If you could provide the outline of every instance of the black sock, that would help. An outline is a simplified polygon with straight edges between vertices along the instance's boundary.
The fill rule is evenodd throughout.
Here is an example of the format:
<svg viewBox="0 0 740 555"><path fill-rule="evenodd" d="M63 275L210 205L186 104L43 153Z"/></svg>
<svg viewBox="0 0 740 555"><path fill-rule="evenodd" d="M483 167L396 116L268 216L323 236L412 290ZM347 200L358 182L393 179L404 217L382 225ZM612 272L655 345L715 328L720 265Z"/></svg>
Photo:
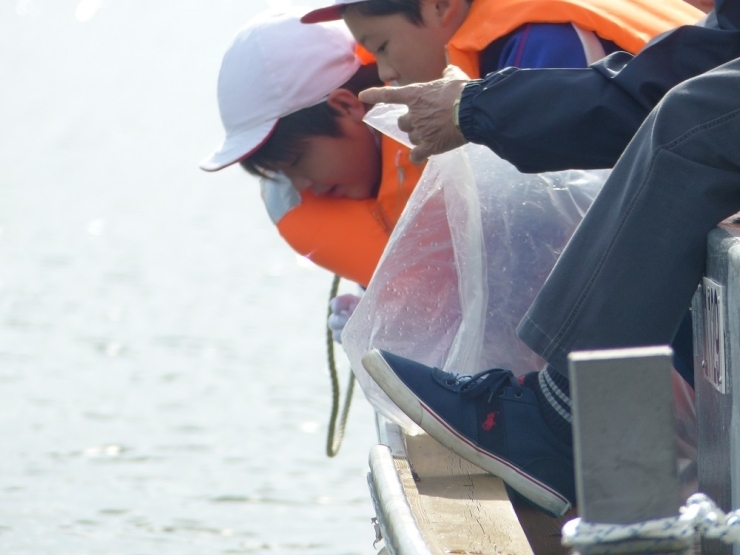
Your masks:
<svg viewBox="0 0 740 555"><path fill-rule="evenodd" d="M538 374L534 389L544 418L552 432L562 441L568 444L572 444L572 425L569 380L549 365Z"/></svg>

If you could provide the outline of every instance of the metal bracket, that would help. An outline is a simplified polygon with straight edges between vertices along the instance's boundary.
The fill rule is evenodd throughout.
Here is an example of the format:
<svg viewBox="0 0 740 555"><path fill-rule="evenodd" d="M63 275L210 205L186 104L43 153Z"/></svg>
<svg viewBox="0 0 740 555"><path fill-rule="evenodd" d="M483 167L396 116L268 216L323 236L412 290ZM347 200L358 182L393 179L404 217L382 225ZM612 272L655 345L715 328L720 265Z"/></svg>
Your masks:
<svg viewBox="0 0 740 555"><path fill-rule="evenodd" d="M715 389L724 394L728 393L728 389L725 340L725 287L704 276L702 286L704 297L704 309L705 313L704 324L704 352L705 356L702 362L702 371L704 378L712 384Z"/></svg>

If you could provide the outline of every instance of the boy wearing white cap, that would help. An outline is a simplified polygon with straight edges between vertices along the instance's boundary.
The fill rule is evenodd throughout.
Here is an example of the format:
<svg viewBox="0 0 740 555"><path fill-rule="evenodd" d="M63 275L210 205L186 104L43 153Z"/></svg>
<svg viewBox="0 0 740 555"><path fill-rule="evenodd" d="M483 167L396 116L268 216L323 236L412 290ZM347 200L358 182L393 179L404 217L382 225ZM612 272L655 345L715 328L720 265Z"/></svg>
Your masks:
<svg viewBox="0 0 740 555"><path fill-rule="evenodd" d="M216 171L238 162L249 172L262 178L262 193L270 215L284 239L297 251L321 266L363 286L367 285L394 226L422 170L409 162L407 148L378 133L363 122L367 106L358 100L357 94L367 88L380 85L375 64L364 65L356 52L358 47L343 24L302 25L299 19L307 10L294 9L286 12L266 12L256 17L239 32L224 56L218 80L218 101L226 138L221 146L199 165L205 171Z"/></svg>
<svg viewBox="0 0 740 555"><path fill-rule="evenodd" d="M335 0L332 4L309 13L302 19L306 24L343 18L358 42L376 57L381 80L402 85L439 79L447 63L458 66L472 79L506 67L535 68L572 68L585 67L613 51L620 50L636 53L654 36L680 25L696 23L704 14L682 0Z"/></svg>

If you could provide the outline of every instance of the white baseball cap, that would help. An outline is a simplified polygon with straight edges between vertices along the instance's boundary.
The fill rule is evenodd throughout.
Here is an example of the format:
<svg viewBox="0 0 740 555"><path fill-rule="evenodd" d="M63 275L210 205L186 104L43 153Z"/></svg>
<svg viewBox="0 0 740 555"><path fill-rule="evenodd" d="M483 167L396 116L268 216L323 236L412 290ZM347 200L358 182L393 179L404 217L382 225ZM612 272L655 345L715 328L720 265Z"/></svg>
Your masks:
<svg viewBox="0 0 740 555"><path fill-rule="evenodd" d="M331 21L342 19L341 6L360 2L368 0L335 0L333 5L313 10L304 15L301 20L304 23L315 23Z"/></svg>
<svg viewBox="0 0 740 555"><path fill-rule="evenodd" d="M204 171L217 171L253 153L265 143L280 118L322 102L330 93L343 85L356 73L361 63L355 53L356 44L344 24L326 23L318 25L303 25L300 20L306 9L295 8L285 11L270 11L262 13L240 30L224 55L218 79L218 100L220 113L226 136L222 145L199 164Z"/></svg>

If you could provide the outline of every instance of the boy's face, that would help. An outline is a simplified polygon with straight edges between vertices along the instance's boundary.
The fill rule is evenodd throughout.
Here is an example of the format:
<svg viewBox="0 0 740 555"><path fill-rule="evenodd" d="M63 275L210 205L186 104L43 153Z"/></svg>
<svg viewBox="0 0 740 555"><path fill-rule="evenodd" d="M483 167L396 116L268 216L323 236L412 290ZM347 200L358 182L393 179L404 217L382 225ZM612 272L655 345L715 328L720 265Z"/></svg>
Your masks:
<svg viewBox="0 0 740 555"><path fill-rule="evenodd" d="M376 196L381 176L381 157L379 144L373 131L362 121L365 111L364 106L355 95L343 89L339 89L330 95L328 102L339 111L338 122L342 135L337 137L327 136L312 136L307 138L303 149L296 159L274 168L289 178L296 189L300 191L310 190L314 195L361 200Z"/></svg>
<svg viewBox="0 0 740 555"><path fill-rule="evenodd" d="M462 23L467 12L467 4L465 0L421 0L420 8L422 19L421 25L414 24L401 14L374 16L362 15L350 5L343 14L344 21L357 41L376 57L380 79L386 82L393 82L400 85L429 81L440 78L446 65L445 45Z"/></svg>

